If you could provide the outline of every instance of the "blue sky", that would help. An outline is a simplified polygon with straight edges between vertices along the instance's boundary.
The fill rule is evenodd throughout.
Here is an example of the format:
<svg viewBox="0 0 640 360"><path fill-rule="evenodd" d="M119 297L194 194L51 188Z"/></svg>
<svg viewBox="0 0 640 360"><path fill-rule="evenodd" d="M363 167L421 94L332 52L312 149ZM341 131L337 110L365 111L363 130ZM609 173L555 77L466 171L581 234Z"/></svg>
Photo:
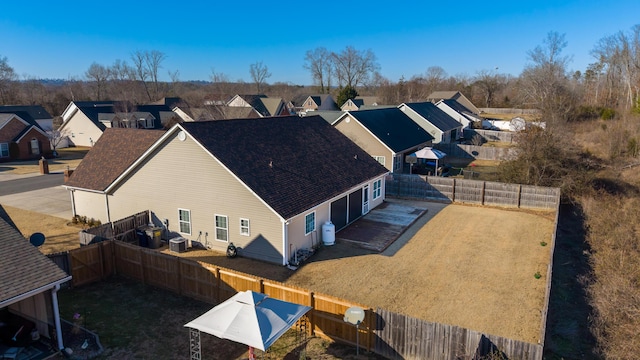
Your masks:
<svg viewBox="0 0 640 360"><path fill-rule="evenodd" d="M337 53L350 45L359 50L372 50L377 57L381 74L393 81L422 74L431 66L440 66L450 75L474 76L480 71L498 68L498 72L518 76L527 63L527 52L542 43L548 32L555 31L565 35L568 44L563 53L573 57L569 69L582 71L596 60L589 54L599 39L619 31L628 32L633 25L640 24L640 0L582 1L458 1L454 2L408 1L382 2L375 1L351 3L335 1L314 2L294 1L175 1L11 1L3 4L0 14L0 56L6 57L18 75L42 78L81 79L93 61L109 67L118 58L131 64L130 55L137 50L159 50L167 56L159 73L161 80L169 80L168 72L178 71L180 80L209 80L212 70L226 74L230 80L250 81L249 65L261 60L273 75L266 82L287 82L295 84L311 84L311 77L303 67L305 52L321 46Z"/></svg>

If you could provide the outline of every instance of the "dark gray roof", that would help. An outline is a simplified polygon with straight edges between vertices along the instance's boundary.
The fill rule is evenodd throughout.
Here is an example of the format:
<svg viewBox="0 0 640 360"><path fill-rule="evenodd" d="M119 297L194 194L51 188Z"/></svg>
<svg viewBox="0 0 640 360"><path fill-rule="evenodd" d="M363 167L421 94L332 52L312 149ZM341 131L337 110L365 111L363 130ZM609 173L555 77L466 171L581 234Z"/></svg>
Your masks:
<svg viewBox="0 0 640 360"><path fill-rule="evenodd" d="M24 119L28 121L30 120L52 119L52 117L42 106L38 105L27 105L23 106L19 105L7 105L3 106L0 106L0 113L14 113L19 112L28 114L29 119L22 117Z"/></svg>
<svg viewBox="0 0 640 360"><path fill-rule="evenodd" d="M27 108L23 106L0 106L0 113L9 114L14 114L18 116L29 124L43 131L42 127L37 123L36 118L33 117L31 112L20 108ZM7 109L11 107L13 109Z"/></svg>
<svg viewBox="0 0 640 360"><path fill-rule="evenodd" d="M60 283L70 277L28 241L17 229L4 209L0 205L0 253L4 255L0 257L0 300L0 304L4 302L11 303L13 299L34 290Z"/></svg>
<svg viewBox="0 0 640 360"><path fill-rule="evenodd" d="M358 146L319 116L283 116L254 119L239 119L222 121L186 122L179 125L189 133L264 201L284 218L288 219L351 189L356 186L388 172L385 168Z"/></svg>
<svg viewBox="0 0 640 360"><path fill-rule="evenodd" d="M445 132L462 126L460 123L430 102L420 102L418 103L406 103L404 104L429 122L441 131Z"/></svg>
<svg viewBox="0 0 640 360"><path fill-rule="evenodd" d="M321 117L330 124L332 124L336 122L345 112L346 111L337 111L325 110L323 111L315 111L309 112L308 111L307 116L312 116L316 115Z"/></svg>
<svg viewBox="0 0 640 360"><path fill-rule="evenodd" d="M254 108L255 111L263 116L272 116L275 114L270 114L269 110L265 106L261 99L268 97L263 94L254 94L252 95L237 95L240 97Z"/></svg>
<svg viewBox="0 0 640 360"><path fill-rule="evenodd" d="M433 136L423 129L414 121L398 108L384 108L380 109L364 110L348 112L352 116L378 138L382 142L395 152L400 152L433 140Z"/></svg>
<svg viewBox="0 0 640 360"><path fill-rule="evenodd" d="M472 111L467 108L463 105L457 101L452 99L443 99L442 102L457 112L461 114L468 113L473 115Z"/></svg>
<svg viewBox="0 0 640 360"><path fill-rule="evenodd" d="M82 113L84 113L97 127L103 131L106 129L106 126L99 121L99 114L104 113L118 113L123 112L122 106L118 106L123 102L113 101L95 101L97 102L87 101L85 102L79 101L74 103ZM125 106L130 109L130 112L149 112L155 117L154 125L154 129L162 129L164 125L162 119L161 112L172 112L172 108L164 104L160 105L131 105L129 104Z"/></svg>

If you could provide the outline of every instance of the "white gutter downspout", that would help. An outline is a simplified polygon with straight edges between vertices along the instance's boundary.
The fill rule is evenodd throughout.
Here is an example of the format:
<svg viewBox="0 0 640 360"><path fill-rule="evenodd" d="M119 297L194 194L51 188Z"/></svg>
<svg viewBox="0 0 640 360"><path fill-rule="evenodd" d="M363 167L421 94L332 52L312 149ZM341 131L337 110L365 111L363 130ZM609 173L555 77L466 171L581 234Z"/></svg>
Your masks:
<svg viewBox="0 0 640 360"><path fill-rule="evenodd" d="M288 224L289 222L285 220L282 221L283 227L282 226L283 232L283 247L282 245L283 251L283 266L289 265L288 264L288 235Z"/></svg>
<svg viewBox="0 0 640 360"><path fill-rule="evenodd" d="M108 199L108 195L109 194L105 193L105 202L106 208L107 222L111 223L110 214L109 203Z"/></svg>
<svg viewBox="0 0 640 360"><path fill-rule="evenodd" d="M60 351L64 350L63 339L61 328L61 324L59 312L58 305L57 293L60 288L60 284L56 284L52 291L52 302L53 308L57 342L58 348Z"/></svg>
<svg viewBox="0 0 640 360"><path fill-rule="evenodd" d="M75 198L74 193L75 195L75 190L71 190L70 193L72 208L72 215L74 216L78 215L76 213L75 201Z"/></svg>

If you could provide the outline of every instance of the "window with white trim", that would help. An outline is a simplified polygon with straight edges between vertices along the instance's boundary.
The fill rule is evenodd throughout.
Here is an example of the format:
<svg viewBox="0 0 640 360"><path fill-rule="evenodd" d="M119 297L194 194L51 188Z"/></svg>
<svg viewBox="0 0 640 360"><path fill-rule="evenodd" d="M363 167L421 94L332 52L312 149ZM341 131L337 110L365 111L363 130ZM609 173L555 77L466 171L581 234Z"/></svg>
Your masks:
<svg viewBox="0 0 640 360"><path fill-rule="evenodd" d="M7 143L0 143L0 157L9 157L9 144Z"/></svg>
<svg viewBox="0 0 640 360"><path fill-rule="evenodd" d="M250 236L250 224L249 219L241 218L240 221L240 234L246 236Z"/></svg>
<svg viewBox="0 0 640 360"><path fill-rule="evenodd" d="M219 241L223 241L226 242L228 241L228 217L223 215L215 215L215 239Z"/></svg>
<svg viewBox="0 0 640 360"><path fill-rule="evenodd" d="M376 180L375 180L373 184L373 198L374 200L380 197L381 195L381 184L382 180L380 179Z"/></svg>
<svg viewBox="0 0 640 360"><path fill-rule="evenodd" d="M385 164L385 157L383 156L373 156L375 160L379 162L380 164L384 166Z"/></svg>
<svg viewBox="0 0 640 360"><path fill-rule="evenodd" d="M178 209L179 213L179 232L184 234L191 235L191 223L190 210L184 209Z"/></svg>
<svg viewBox="0 0 640 360"><path fill-rule="evenodd" d="M316 227L315 222L315 212L311 212L305 216L305 235L307 235L314 231Z"/></svg>
<svg viewBox="0 0 640 360"><path fill-rule="evenodd" d="M394 162L393 171L397 171L402 169L403 161L403 159L402 154L399 154L394 157Z"/></svg>
<svg viewBox="0 0 640 360"><path fill-rule="evenodd" d="M32 155L36 155L40 154L40 148L38 139L34 138L31 141L31 153Z"/></svg>

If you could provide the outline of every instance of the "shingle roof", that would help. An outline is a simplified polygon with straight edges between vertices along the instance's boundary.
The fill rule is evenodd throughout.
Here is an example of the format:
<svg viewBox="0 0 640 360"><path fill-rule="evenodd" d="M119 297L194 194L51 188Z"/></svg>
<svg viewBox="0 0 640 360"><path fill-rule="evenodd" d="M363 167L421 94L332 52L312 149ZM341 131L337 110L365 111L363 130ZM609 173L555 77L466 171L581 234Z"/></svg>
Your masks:
<svg viewBox="0 0 640 360"><path fill-rule="evenodd" d="M442 102L457 112L461 113L461 114L466 112L471 114L472 112L467 108L463 105L457 101L452 99L443 99Z"/></svg>
<svg viewBox="0 0 640 360"><path fill-rule="evenodd" d="M285 219L290 218L354 187L359 184L386 173L388 171L358 146L319 116L309 116L301 118L297 116L287 116L256 119L240 119L224 121L192 122L179 124L272 208Z"/></svg>
<svg viewBox="0 0 640 360"><path fill-rule="evenodd" d="M0 251L3 255L0 259L0 304L36 289L64 281L70 277L35 247L28 242L17 229L4 209L0 205Z"/></svg>
<svg viewBox="0 0 640 360"><path fill-rule="evenodd" d="M89 151L65 184L67 186L99 191L103 191L153 144L157 140L163 135L165 131L148 130L128 128L107 128L91 150Z"/></svg>
<svg viewBox="0 0 640 360"><path fill-rule="evenodd" d="M24 119L28 121L30 119L35 120L48 119L52 119L52 117L42 106L38 105L27 105L23 106L19 105L7 105L3 106L0 106L0 113L10 113L23 112L28 114L29 119Z"/></svg>
<svg viewBox="0 0 640 360"><path fill-rule="evenodd" d="M435 138L422 128L402 111L397 108L381 108L383 109L363 110L350 112L348 113L375 135L379 140L385 144L395 152L399 152L433 140Z"/></svg>
<svg viewBox="0 0 640 360"><path fill-rule="evenodd" d="M444 132L463 126L453 118L440 109L436 107L434 103L428 102L421 102L419 103L405 103L405 105L427 120L430 123L440 130Z"/></svg>
<svg viewBox="0 0 640 360"><path fill-rule="evenodd" d="M100 121L100 114L122 113L122 109L117 105L122 102L112 101L99 101L93 102L89 101L85 102L79 101L74 103L78 108L82 112L100 129L104 131L107 127L102 123ZM155 117L154 128L157 129L162 129L167 117L162 113L172 113L172 109L166 105L130 105L132 112L146 112L150 113Z"/></svg>

